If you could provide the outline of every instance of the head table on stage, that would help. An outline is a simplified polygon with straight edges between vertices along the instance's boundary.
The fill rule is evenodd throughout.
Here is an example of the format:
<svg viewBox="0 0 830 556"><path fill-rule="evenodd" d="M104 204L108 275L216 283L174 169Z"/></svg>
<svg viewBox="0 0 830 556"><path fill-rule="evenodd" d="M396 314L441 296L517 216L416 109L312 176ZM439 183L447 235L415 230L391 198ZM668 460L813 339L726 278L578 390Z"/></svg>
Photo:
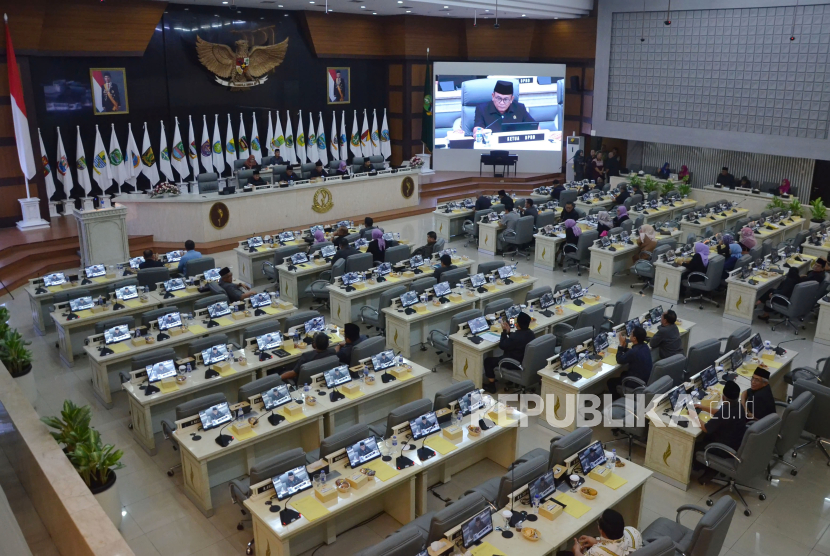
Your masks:
<svg viewBox="0 0 830 556"><path fill-rule="evenodd" d="M370 214L419 205L419 170L402 169L394 173L380 173L375 176L357 176L347 180L318 181L287 187L260 187L250 192L239 191L231 195L220 195L216 192L158 197L153 198L143 194L127 194L117 197L117 203L127 208L127 228L130 235L153 235L156 242L176 242L191 239L198 243L245 236L281 229L296 229L323 221L345 220L355 215Z"/></svg>

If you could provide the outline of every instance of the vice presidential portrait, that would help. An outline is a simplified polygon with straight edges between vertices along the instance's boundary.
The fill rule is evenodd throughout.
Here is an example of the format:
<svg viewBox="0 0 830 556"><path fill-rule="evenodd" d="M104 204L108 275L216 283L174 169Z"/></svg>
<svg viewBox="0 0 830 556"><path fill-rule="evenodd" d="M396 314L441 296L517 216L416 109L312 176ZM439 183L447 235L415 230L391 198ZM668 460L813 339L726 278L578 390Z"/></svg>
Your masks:
<svg viewBox="0 0 830 556"><path fill-rule="evenodd" d="M473 128L473 137L479 130L488 129L494 132L503 132L502 123L510 123L535 122L528 112L525 106L521 103L514 101L514 86L512 81L498 80L496 84L490 102L476 105Z"/></svg>

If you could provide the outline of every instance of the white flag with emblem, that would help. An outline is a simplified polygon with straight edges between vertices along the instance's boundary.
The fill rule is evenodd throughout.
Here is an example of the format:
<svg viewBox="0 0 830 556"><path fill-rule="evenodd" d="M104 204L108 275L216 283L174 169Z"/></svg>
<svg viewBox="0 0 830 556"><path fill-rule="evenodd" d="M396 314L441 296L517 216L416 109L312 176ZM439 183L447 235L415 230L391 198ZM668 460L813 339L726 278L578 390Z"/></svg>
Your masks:
<svg viewBox="0 0 830 556"><path fill-rule="evenodd" d="M201 161L206 173L210 173L213 172L212 154L212 143L206 121L206 115L203 115L203 127L201 143L199 149Z"/></svg>
<svg viewBox="0 0 830 556"><path fill-rule="evenodd" d="M172 146L172 150L170 151L171 163L173 167L179 175L180 182L184 182L190 174L187 156L188 149L186 149L181 137L178 119L176 116L174 135Z"/></svg>
<svg viewBox="0 0 830 556"><path fill-rule="evenodd" d="M297 133L296 146L297 158L300 164L306 163L306 137L303 129L302 112L300 109L299 113Z"/></svg>
<svg viewBox="0 0 830 556"><path fill-rule="evenodd" d="M128 161L124 158L124 154L120 147L113 124L111 124L111 133L109 149L109 153L110 173L112 178L118 187L118 193L121 194L121 187L126 181L129 176L127 169Z"/></svg>
<svg viewBox="0 0 830 556"><path fill-rule="evenodd" d="M272 122L272 118L270 110L268 112L268 125L265 149L267 149L269 156L274 156L275 149L274 138L274 134Z"/></svg>
<svg viewBox="0 0 830 556"><path fill-rule="evenodd" d="M161 122L160 147L159 166L162 172L169 182L175 182L170 160L170 154L167 143L166 137L166 133L163 120Z"/></svg>
<svg viewBox="0 0 830 556"><path fill-rule="evenodd" d="M345 110L343 110L341 116L341 121L339 141L339 154L340 152L339 160L346 161L348 157L348 150L349 138L346 133L346 129Z"/></svg>
<svg viewBox="0 0 830 556"><path fill-rule="evenodd" d="M284 139L284 144L285 148L282 153L284 159L290 164L295 164L297 160L295 153L295 143L296 143L292 128L290 113L287 111L287 121ZM279 125L279 116L277 124Z"/></svg>
<svg viewBox="0 0 830 556"><path fill-rule="evenodd" d="M377 110L373 110L373 119L370 137L372 150L372 155L381 155L380 138L380 133L376 111Z"/></svg>
<svg viewBox="0 0 830 556"><path fill-rule="evenodd" d="M83 188L85 197L89 197L91 193L91 184L88 166L85 156L84 149L82 143L79 126L77 126L76 161L76 168L78 176L78 184Z"/></svg>
<svg viewBox="0 0 830 556"><path fill-rule="evenodd" d="M228 114L226 130L225 153L225 158L232 175L234 171L234 163L237 159L237 145L234 139L230 115ZM241 128L241 121L240 124L240 132Z"/></svg>
<svg viewBox="0 0 830 556"><path fill-rule="evenodd" d="M364 115L363 122L361 130L360 139L361 156L365 158L372 156L372 150L370 138L370 132L367 113L364 109Z"/></svg>
<svg viewBox="0 0 830 556"><path fill-rule="evenodd" d="M218 113L215 117L215 123L212 140L212 162L216 172L220 176L224 172L226 164L223 155L223 144L221 140L220 132L218 124Z"/></svg>
<svg viewBox="0 0 830 556"><path fill-rule="evenodd" d="M58 145L56 169L57 169L57 178L62 183L65 194L67 198L71 198L72 192L74 181L71 173L70 166L63 143L59 127L57 128L58 136Z"/></svg>
<svg viewBox="0 0 830 556"><path fill-rule="evenodd" d="M131 128L131 124L128 124L128 141L127 148L125 152L125 167L127 176L125 182L130 184L135 189L137 185L137 177L142 173L141 162L141 152L138 148Z"/></svg>
<svg viewBox="0 0 830 556"><path fill-rule="evenodd" d="M112 184L112 179L110 173L108 156L103 143L98 125L96 125L96 135L94 149L93 166L92 164L93 177L104 194Z"/></svg>
<svg viewBox="0 0 830 556"><path fill-rule="evenodd" d="M262 153L260 141L258 133L256 118L255 112L252 116L252 130L250 138L250 154L253 154L258 164L262 162Z"/></svg>
<svg viewBox="0 0 830 556"><path fill-rule="evenodd" d="M330 150L332 157L332 161L336 161L340 159L339 152L339 139L340 137L337 129L336 120L336 115L335 111L332 112L333 118L332 116L331 136L329 139L329 144Z"/></svg>
<svg viewBox="0 0 830 556"><path fill-rule="evenodd" d="M315 127L313 121L313 116L311 112L309 112L309 127L306 140L307 146L307 158L309 163L315 163L318 159L318 150L317 148Z"/></svg>
<svg viewBox="0 0 830 556"><path fill-rule="evenodd" d="M362 156L362 152L360 146L360 135L357 118L356 109L353 115L353 124L352 131L350 139L350 149L354 157L355 156Z"/></svg>
<svg viewBox="0 0 830 556"><path fill-rule="evenodd" d="M189 116L188 145L187 149L194 180L197 178L200 172L199 163L199 156L200 148L196 141L191 115ZM206 124L205 127L205 136L207 135L206 130Z"/></svg>
<svg viewBox="0 0 830 556"><path fill-rule="evenodd" d="M380 137L381 153L384 157L384 159L388 159L391 155L391 144L389 130L388 126L387 119L386 109L384 109L383 121L380 130Z"/></svg>
<svg viewBox="0 0 830 556"><path fill-rule="evenodd" d="M53 178L53 173L50 166L40 131L40 129L38 129L40 148L42 159L42 169L47 192L47 200L51 200L52 196L55 194L56 190Z"/></svg>
<svg viewBox="0 0 830 556"><path fill-rule="evenodd" d="M150 141L147 126L145 121L144 127L143 146L142 144L141 158L142 166L141 171L149 179L151 187L159 183L160 179L155 157Z"/></svg>
<svg viewBox="0 0 830 556"><path fill-rule="evenodd" d="M238 159L244 160L247 159L250 153L249 144L249 140L247 135L245 131L243 115L240 112L240 117L239 134L237 139L238 151Z"/></svg>
<svg viewBox="0 0 830 556"><path fill-rule="evenodd" d="M272 157L277 155L277 150L280 150L280 155L284 161L289 162L290 158L288 150L284 149L286 142L286 136L283 132L282 126L278 112L275 113L276 118L274 128L273 141L271 151Z"/></svg>
<svg viewBox="0 0 830 556"><path fill-rule="evenodd" d="M322 112L319 112L319 120L316 138L318 158L322 162L325 167L328 164L327 139L325 132Z"/></svg>

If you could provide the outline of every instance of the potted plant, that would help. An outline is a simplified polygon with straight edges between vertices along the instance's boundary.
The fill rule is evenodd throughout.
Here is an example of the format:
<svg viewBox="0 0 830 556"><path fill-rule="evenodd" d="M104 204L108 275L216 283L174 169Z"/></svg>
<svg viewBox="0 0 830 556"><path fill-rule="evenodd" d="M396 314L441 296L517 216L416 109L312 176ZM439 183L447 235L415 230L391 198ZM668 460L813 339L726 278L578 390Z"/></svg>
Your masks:
<svg viewBox="0 0 830 556"><path fill-rule="evenodd" d="M803 207L799 200L794 197L791 202L786 206L786 210L790 211L793 216L803 216Z"/></svg>
<svg viewBox="0 0 830 556"><path fill-rule="evenodd" d="M657 190L658 183L653 177L649 175L645 179L642 189L647 194Z"/></svg>
<svg viewBox="0 0 830 556"><path fill-rule="evenodd" d="M788 204L780 197L775 197L767 206L766 208L771 210L774 209L779 209L788 210Z"/></svg>
<svg viewBox="0 0 830 556"><path fill-rule="evenodd" d="M5 333L0 340L0 359L23 392L29 402L34 406L37 399L37 390L32 370L32 353L25 347L32 343L27 342L17 330L12 330L6 325Z"/></svg>
<svg viewBox="0 0 830 556"><path fill-rule="evenodd" d="M124 453L110 444L104 444L97 430L90 428L85 438L76 445L74 451L69 454L71 461L96 499L115 526L120 529L122 519L120 495L116 486L116 470L124 467L120 460Z"/></svg>
<svg viewBox="0 0 830 556"><path fill-rule="evenodd" d="M628 181L631 187L638 187L642 188L642 180L643 179L638 176L634 175L629 178Z"/></svg>
<svg viewBox="0 0 830 556"><path fill-rule="evenodd" d="M812 215L811 221L814 222L821 223L826 219L827 211L822 199L818 198L810 203Z"/></svg>
<svg viewBox="0 0 830 556"><path fill-rule="evenodd" d="M678 187L678 191L682 197L683 198L687 198L689 195L692 189L687 180L685 182L679 185Z"/></svg>
<svg viewBox="0 0 830 556"><path fill-rule="evenodd" d="M675 188L675 186L674 182L670 179L668 179L661 187L661 192L663 196L665 196L672 192Z"/></svg>
<svg viewBox="0 0 830 556"><path fill-rule="evenodd" d="M49 431L58 444L63 445L65 453L69 454L75 451L76 445L87 437L90 429L91 414L91 410L89 406L78 406L70 400L65 400L60 417L44 417L40 420L49 427L54 429L58 432Z"/></svg>

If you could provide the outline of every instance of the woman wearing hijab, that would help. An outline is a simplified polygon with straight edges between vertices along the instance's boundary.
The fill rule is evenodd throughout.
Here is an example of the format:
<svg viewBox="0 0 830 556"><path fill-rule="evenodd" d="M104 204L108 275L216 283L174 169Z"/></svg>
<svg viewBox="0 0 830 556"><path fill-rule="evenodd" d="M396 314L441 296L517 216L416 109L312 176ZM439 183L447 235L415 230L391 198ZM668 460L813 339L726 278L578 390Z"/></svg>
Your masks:
<svg viewBox="0 0 830 556"><path fill-rule="evenodd" d="M659 169L657 173L657 177L663 179L668 179L670 175L670 173L669 162L665 162L663 166Z"/></svg>
<svg viewBox="0 0 830 556"><path fill-rule="evenodd" d="M756 301L756 305L763 305L771 298L773 294L781 295L789 299L793 292L796 285L800 283L802 279L798 270L796 267L790 267L784 280L778 287L773 290L769 290L765 293ZM766 310L758 316L759 320L768 321L770 317L769 313Z"/></svg>
<svg viewBox="0 0 830 556"><path fill-rule="evenodd" d="M580 236L582 232L581 228L577 225L575 220L569 219L565 221L566 243L577 244Z"/></svg>
<svg viewBox="0 0 830 556"><path fill-rule="evenodd" d="M613 219L613 227L620 227L624 221L629 220L628 212L624 205L618 205L617 208L617 217Z"/></svg>
<svg viewBox="0 0 830 556"><path fill-rule="evenodd" d="M705 275L708 266L709 258L709 247L701 242L695 242L694 247L695 253L691 260L683 265L686 269L686 273L697 272L704 273Z"/></svg>
<svg viewBox="0 0 830 556"><path fill-rule="evenodd" d="M727 279L729 272L734 270L736 264L742 255L742 251L740 245L733 243L728 244L729 255L725 262L722 277L722 279Z"/></svg>
<svg viewBox="0 0 830 556"><path fill-rule="evenodd" d="M690 175L690 172L687 165L682 165L680 170L678 174L678 179L682 180L685 177Z"/></svg>
<svg viewBox="0 0 830 556"><path fill-rule="evenodd" d="M639 237L636 242L638 248L633 257L633 262L635 263L641 259L646 259L650 258L650 254L657 246L655 229L651 225L645 224L640 226L639 231ZM647 256L644 252L649 253Z"/></svg>
<svg viewBox="0 0 830 556"><path fill-rule="evenodd" d="M591 179L595 179L603 175L604 169L603 158L603 154L600 152L596 154L596 158L591 162Z"/></svg>
<svg viewBox="0 0 830 556"><path fill-rule="evenodd" d="M372 229L372 239L368 245L367 251L373 255L373 260L376 261L383 262L385 257L386 243L383 238L383 231L378 228Z"/></svg>
<svg viewBox="0 0 830 556"><path fill-rule="evenodd" d="M574 179L577 181L581 181L584 179L585 171L585 163L584 150L578 150L573 159L574 175Z"/></svg>
<svg viewBox="0 0 830 556"><path fill-rule="evenodd" d="M601 237L602 236L605 235L610 229L614 227L613 219L607 211L602 211L598 213L598 220L597 231Z"/></svg>
<svg viewBox="0 0 830 556"><path fill-rule="evenodd" d="M325 232L321 229L319 229L314 232L314 244L326 242Z"/></svg>
<svg viewBox="0 0 830 556"><path fill-rule="evenodd" d="M787 178L783 179L778 189L778 194L781 195L790 194L791 187L790 182Z"/></svg>
<svg viewBox="0 0 830 556"><path fill-rule="evenodd" d="M731 250L731 245L735 243L732 235L727 233L728 234L723 234L722 238L717 247L717 253L726 258L730 256ZM740 248L739 244L738 246L739 250Z"/></svg>
<svg viewBox="0 0 830 556"><path fill-rule="evenodd" d="M348 174L347 165L346 161L340 161L340 163L336 171L336 175L340 175L341 176L346 175Z"/></svg>
<svg viewBox="0 0 830 556"><path fill-rule="evenodd" d="M741 238L739 243L744 253L747 253L758 244L754 236L754 233L752 229L748 227L741 228Z"/></svg>

